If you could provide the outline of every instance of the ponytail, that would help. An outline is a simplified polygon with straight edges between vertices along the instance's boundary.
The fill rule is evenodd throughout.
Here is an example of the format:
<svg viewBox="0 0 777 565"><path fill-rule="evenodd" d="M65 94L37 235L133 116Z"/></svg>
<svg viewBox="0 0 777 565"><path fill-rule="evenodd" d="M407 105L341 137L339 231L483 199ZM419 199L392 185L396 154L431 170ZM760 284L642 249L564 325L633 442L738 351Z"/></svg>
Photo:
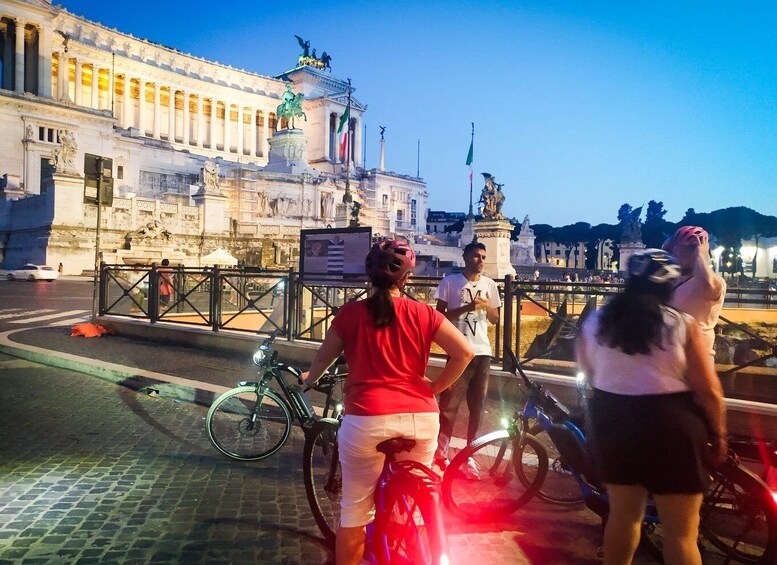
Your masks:
<svg viewBox="0 0 777 565"><path fill-rule="evenodd" d="M366 301L366 306L372 317L373 322L378 329L388 326L393 322L396 316L392 297L389 288L381 287L374 287L374 293Z"/></svg>

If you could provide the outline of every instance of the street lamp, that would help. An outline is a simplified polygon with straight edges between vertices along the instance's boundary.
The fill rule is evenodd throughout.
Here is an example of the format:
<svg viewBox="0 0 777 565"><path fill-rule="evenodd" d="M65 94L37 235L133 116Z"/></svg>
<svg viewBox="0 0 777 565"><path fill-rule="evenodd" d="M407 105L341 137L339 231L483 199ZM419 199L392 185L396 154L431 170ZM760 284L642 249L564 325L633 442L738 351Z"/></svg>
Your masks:
<svg viewBox="0 0 777 565"><path fill-rule="evenodd" d="M713 249L711 253L714 263L715 271L720 273L721 267L721 257L726 248L721 245Z"/></svg>
<svg viewBox="0 0 777 565"><path fill-rule="evenodd" d="M750 245L743 245L740 249L740 253L743 261L751 264L752 278L755 279L755 259L757 252L757 247ZM743 266L743 272L744 270L744 264Z"/></svg>

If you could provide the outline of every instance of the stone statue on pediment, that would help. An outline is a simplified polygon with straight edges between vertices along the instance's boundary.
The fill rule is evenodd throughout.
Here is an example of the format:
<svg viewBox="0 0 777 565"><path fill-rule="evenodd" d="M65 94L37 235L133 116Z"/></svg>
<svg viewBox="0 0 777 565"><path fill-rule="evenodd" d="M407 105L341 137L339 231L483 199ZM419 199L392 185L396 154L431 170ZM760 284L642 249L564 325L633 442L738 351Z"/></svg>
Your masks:
<svg viewBox="0 0 777 565"><path fill-rule="evenodd" d="M526 215L522 223L521 228L519 234L522 235L533 235L534 233L532 229L530 227L530 222L529 217L530 216Z"/></svg>
<svg viewBox="0 0 777 565"><path fill-rule="evenodd" d="M504 218L501 212L505 197L502 191L503 184L499 184L495 182L495 177L488 173L482 173L485 183L481 193L481 197L479 202L483 204L482 213L483 219L488 220L503 220Z"/></svg>
<svg viewBox="0 0 777 565"><path fill-rule="evenodd" d="M642 205L640 207L632 211L627 218L624 219L622 223L622 237L621 241L624 243L642 243L641 223L639 219L642 209Z"/></svg>
<svg viewBox="0 0 777 565"><path fill-rule="evenodd" d="M334 195L331 193L323 193L321 199L321 217L327 219L331 219L334 215Z"/></svg>
<svg viewBox="0 0 777 565"><path fill-rule="evenodd" d="M69 130L59 130L58 134L60 146L53 150L53 157L55 169L59 172L75 172L74 160L77 153L77 145L74 134Z"/></svg>
<svg viewBox="0 0 777 565"><path fill-rule="evenodd" d="M201 178L202 186L206 194L220 194L221 191L219 175L219 166L213 159L209 158L205 162L203 167L201 170Z"/></svg>
<svg viewBox="0 0 777 565"><path fill-rule="evenodd" d="M300 46L304 50L300 56L305 58L309 57L310 49L310 41L303 40L300 36L296 35L295 36Z"/></svg>
<svg viewBox="0 0 777 565"><path fill-rule="evenodd" d="M326 51L324 51L321 56L319 60L321 62L322 66L322 70L327 70L328 68L331 73L331 69L330 62L333 58L329 55L328 55Z"/></svg>
<svg viewBox="0 0 777 565"><path fill-rule="evenodd" d="M160 220L155 219L142 226L136 230L125 235L125 249L131 249L133 245L146 245L157 244L161 242L165 243L171 240L172 233L163 226Z"/></svg>
<svg viewBox="0 0 777 565"><path fill-rule="evenodd" d="M290 84L286 84L286 90L281 97L281 104L277 106L276 115L279 123L282 118L286 118L288 126L287 129L294 129L294 119L298 117L302 117L307 121L306 115L302 109L302 101L304 97L304 93L293 94Z"/></svg>

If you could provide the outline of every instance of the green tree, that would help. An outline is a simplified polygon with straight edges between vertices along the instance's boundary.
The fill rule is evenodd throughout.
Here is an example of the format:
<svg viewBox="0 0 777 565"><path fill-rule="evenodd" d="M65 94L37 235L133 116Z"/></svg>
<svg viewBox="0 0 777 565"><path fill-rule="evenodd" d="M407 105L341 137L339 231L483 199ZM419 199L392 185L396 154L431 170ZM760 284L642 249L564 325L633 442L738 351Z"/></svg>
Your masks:
<svg viewBox="0 0 777 565"><path fill-rule="evenodd" d="M647 207L646 218L642 228L642 238L643 242L647 247L656 248L661 246L666 238L673 229L673 225L664 219L667 212L664 208L663 202L650 200Z"/></svg>
<svg viewBox="0 0 777 565"><path fill-rule="evenodd" d="M618 225L604 224L604 223L591 227L586 244L586 268L591 269L596 269L598 265L604 263L604 251L603 244L608 240L616 242L620 234L620 228ZM617 254L617 246L614 246L614 251L613 255ZM615 256L610 258L613 259L618 258Z"/></svg>
<svg viewBox="0 0 777 565"><path fill-rule="evenodd" d="M627 203L623 203L620 207L617 214L618 223L621 224L629 218L633 210L632 206Z"/></svg>

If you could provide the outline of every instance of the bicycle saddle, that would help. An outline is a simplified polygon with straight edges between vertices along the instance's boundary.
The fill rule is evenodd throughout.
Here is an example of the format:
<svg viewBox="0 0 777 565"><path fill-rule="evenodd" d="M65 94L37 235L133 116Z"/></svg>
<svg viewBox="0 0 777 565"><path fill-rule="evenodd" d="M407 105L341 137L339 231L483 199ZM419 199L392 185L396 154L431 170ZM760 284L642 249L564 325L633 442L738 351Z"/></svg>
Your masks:
<svg viewBox="0 0 777 565"><path fill-rule="evenodd" d="M410 451L416 444L415 440L407 438L398 437L382 441L382 442L377 445L376 450L387 455L394 455L403 451Z"/></svg>

